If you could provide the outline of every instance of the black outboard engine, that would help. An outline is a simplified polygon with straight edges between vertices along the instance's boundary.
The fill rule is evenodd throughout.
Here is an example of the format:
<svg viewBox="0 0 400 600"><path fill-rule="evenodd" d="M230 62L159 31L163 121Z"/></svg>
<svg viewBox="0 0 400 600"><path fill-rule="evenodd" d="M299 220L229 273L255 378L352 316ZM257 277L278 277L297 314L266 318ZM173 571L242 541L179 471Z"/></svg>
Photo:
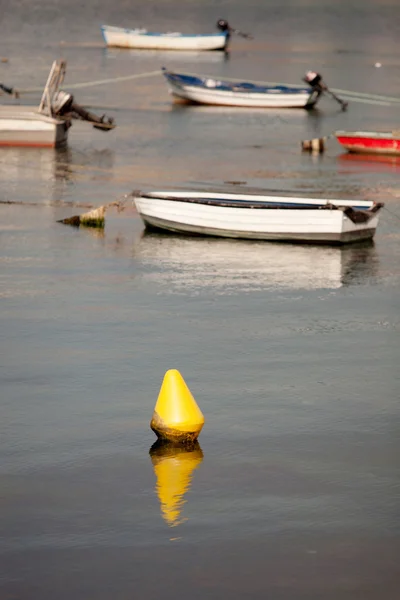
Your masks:
<svg viewBox="0 0 400 600"><path fill-rule="evenodd" d="M224 19L219 19L217 22L217 28L221 31L230 33L232 30L228 22Z"/></svg>
<svg viewBox="0 0 400 600"><path fill-rule="evenodd" d="M253 39L251 35L243 32L237 29L232 28L229 24L227 20L223 19L219 19L216 24L218 29L223 32L227 33L227 38L228 40L231 35L231 34L235 34L241 37L248 39Z"/></svg>
<svg viewBox="0 0 400 600"><path fill-rule="evenodd" d="M343 111L347 109L348 103L340 99L336 94L332 92L324 82L321 75L319 73L312 71L307 71L303 79L304 82L310 85L314 93L315 93L319 96L323 93L327 93L337 101L341 106Z"/></svg>
<svg viewBox="0 0 400 600"><path fill-rule="evenodd" d="M322 80L322 76L318 73L311 71L307 71L303 79L304 82L308 84L314 89L321 92L325 90L326 86Z"/></svg>
<svg viewBox="0 0 400 600"><path fill-rule="evenodd" d="M53 100L52 107L53 110L56 115L66 118L74 118L90 122L94 128L107 131L113 129L115 126L114 119L110 118L106 118L106 115L99 117L88 111L76 103L75 104L73 95L63 91L59 91L55 96Z"/></svg>

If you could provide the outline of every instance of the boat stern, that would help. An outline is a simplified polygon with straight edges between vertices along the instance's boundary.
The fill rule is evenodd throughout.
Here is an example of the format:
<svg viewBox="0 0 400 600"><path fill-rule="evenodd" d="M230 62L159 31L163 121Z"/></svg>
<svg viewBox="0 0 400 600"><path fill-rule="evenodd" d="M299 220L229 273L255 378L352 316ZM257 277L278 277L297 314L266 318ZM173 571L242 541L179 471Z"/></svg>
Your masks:
<svg viewBox="0 0 400 600"><path fill-rule="evenodd" d="M322 91L318 89L312 89L310 94L305 105L305 110L310 110L314 108L318 102L322 94Z"/></svg>

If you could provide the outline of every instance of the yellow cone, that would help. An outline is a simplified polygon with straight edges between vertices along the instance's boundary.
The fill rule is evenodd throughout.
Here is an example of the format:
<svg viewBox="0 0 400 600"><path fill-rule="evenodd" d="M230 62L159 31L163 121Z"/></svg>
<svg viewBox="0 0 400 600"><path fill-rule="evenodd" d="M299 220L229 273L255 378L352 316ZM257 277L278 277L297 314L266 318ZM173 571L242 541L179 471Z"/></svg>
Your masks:
<svg viewBox="0 0 400 600"><path fill-rule="evenodd" d="M173 369L166 372L159 394L150 425L151 428L159 438L164 439L178 443L190 443L196 440L204 424L204 417L179 371Z"/></svg>
<svg viewBox="0 0 400 600"><path fill-rule="evenodd" d="M157 493L160 503L161 512L162 516L168 525L172 527L176 526L182 523L184 519L181 516L182 510L185 503L184 495L190 488L193 472L201 463L203 459L203 453L197 441L190 446L179 446L158 440L150 449L150 453L157 481L156 488Z"/></svg>

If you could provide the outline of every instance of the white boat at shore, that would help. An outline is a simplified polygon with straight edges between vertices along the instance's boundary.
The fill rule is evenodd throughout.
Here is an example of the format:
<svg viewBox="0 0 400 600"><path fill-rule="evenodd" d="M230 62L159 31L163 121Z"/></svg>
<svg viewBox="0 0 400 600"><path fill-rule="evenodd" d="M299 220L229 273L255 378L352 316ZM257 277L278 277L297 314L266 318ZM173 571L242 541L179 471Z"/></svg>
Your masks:
<svg viewBox="0 0 400 600"><path fill-rule="evenodd" d="M66 67L65 63L54 61L45 86L41 101L39 106L25 106L17 104L0 106L0 146L25 147L55 147L65 144L71 123L70 119L65 119L55 114L52 106L55 98L64 79Z"/></svg>
<svg viewBox="0 0 400 600"><path fill-rule="evenodd" d="M280 84L271 85L264 83L242 82L230 80L220 80L204 75L199 75L184 73L177 73L170 71L163 67L162 71L167 83L170 92L174 97L184 101L199 104L261 108L301 108L310 109L315 106L320 96L321 92L310 87Z"/></svg>
<svg viewBox="0 0 400 600"><path fill-rule="evenodd" d="M0 106L0 146L25 147L57 147L63 145L67 140L68 130L71 124L67 121L39 113L36 107L7 105L9 106Z"/></svg>
<svg viewBox="0 0 400 600"><path fill-rule="evenodd" d="M135 204L146 228L166 230L175 233L260 240L314 243L343 244L373 238L379 219L379 211L383 204L370 201L308 198L264 195L182 191L164 191L138 192L135 197Z"/></svg>
<svg viewBox="0 0 400 600"><path fill-rule="evenodd" d="M58 147L63 145L67 142L68 131L72 124L72 119L80 119L90 122L95 128L107 131L115 127L112 119L105 120L105 116L100 118L76 104L72 95L62 91L60 87L64 80L66 69L66 61L54 61L45 86L39 106L24 106L19 104L5 105L0 105L0 146L23 147Z"/></svg>

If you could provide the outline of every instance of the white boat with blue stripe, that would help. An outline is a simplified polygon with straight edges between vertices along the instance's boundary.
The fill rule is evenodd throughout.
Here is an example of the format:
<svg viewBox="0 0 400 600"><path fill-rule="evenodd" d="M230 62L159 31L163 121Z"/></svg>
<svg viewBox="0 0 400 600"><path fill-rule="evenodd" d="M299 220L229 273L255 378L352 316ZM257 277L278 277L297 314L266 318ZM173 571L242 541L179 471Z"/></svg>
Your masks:
<svg viewBox="0 0 400 600"><path fill-rule="evenodd" d="M278 84L271 85L263 83L246 82L230 80L221 80L205 75L200 75L185 73L177 73L170 71L163 67L162 72L166 80L171 94L175 97L190 103L213 105L261 108L301 108L310 109L315 106L322 92L310 86L308 87L292 85Z"/></svg>
<svg viewBox="0 0 400 600"><path fill-rule="evenodd" d="M217 23L218 31L214 33L196 34L188 34L177 32L169 32L163 33L155 32L151 32L143 28L130 29L106 25L101 26L102 35L106 45L110 47L115 47L135 49L171 50L194 51L226 50L231 34L235 33L244 37L250 37L250 36L232 28L230 26L226 20L220 19Z"/></svg>
<svg viewBox="0 0 400 600"><path fill-rule="evenodd" d="M175 233L261 240L294 242L340 244L368 239L374 237L379 217L379 211L383 205L372 201L305 198L298 197L187 191L171 191L138 192L135 197L135 205L146 227L152 229L160 229Z"/></svg>

